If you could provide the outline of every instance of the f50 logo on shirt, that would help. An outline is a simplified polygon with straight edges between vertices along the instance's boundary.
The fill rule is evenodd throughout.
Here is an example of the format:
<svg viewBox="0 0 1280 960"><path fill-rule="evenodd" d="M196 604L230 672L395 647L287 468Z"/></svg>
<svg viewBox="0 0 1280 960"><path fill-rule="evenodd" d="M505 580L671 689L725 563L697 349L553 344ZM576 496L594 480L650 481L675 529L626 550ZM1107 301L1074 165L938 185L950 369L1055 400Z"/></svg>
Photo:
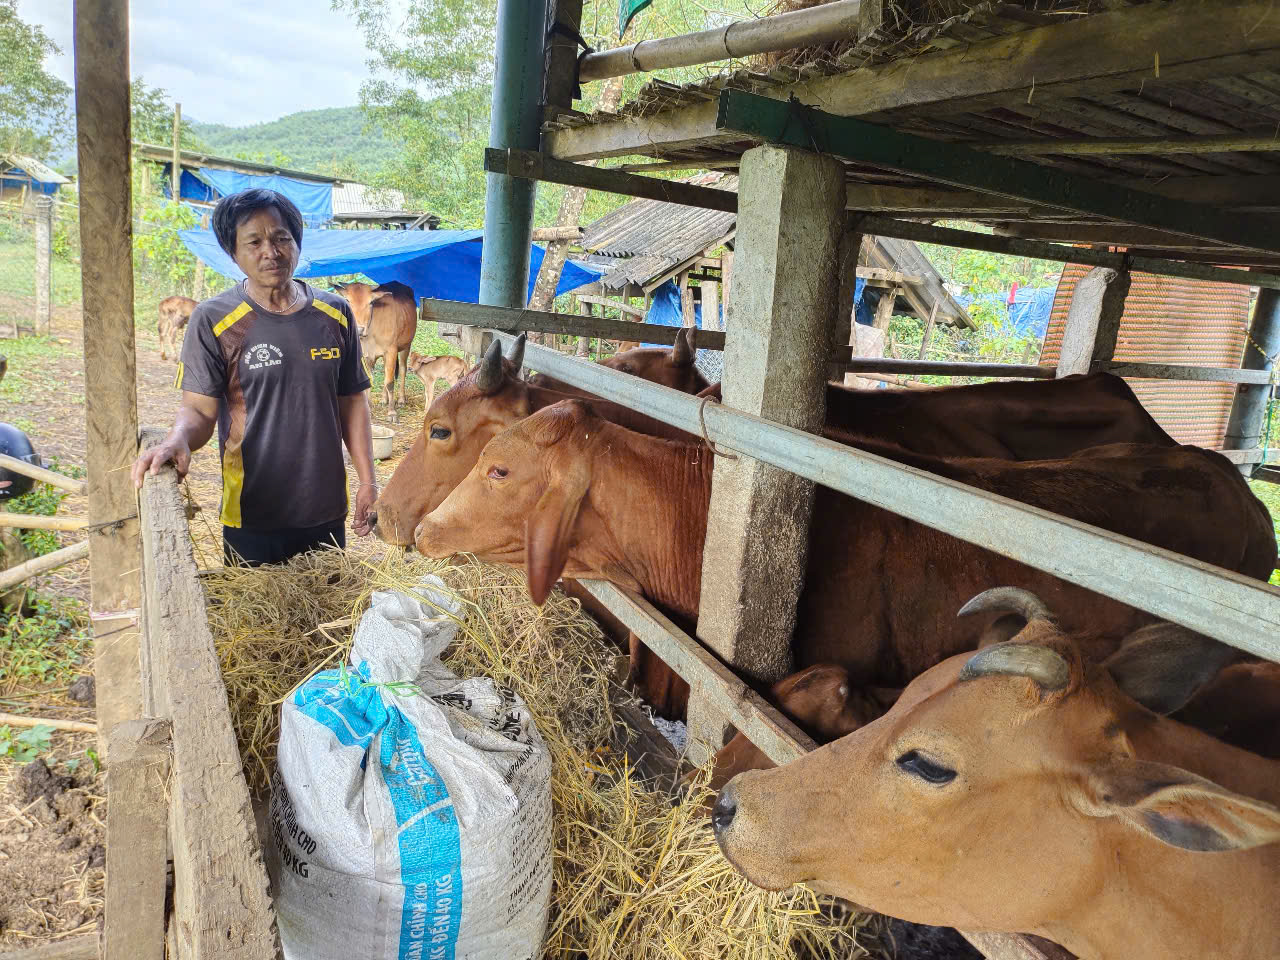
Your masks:
<svg viewBox="0 0 1280 960"><path fill-rule="evenodd" d="M335 360L340 359L341 353L339 347L323 347L321 348L312 348L310 351L311 359L316 360Z"/></svg>
<svg viewBox="0 0 1280 960"><path fill-rule="evenodd" d="M256 370L281 364L283 360L283 352L276 346L272 344L259 344L247 349L244 354L244 361L249 370Z"/></svg>

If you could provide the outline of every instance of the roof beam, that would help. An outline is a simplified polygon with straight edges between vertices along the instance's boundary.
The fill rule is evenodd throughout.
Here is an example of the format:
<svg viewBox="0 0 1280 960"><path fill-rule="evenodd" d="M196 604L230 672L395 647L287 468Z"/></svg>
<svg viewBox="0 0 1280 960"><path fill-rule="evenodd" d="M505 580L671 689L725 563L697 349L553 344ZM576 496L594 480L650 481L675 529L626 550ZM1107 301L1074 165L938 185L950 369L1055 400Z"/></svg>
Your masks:
<svg viewBox="0 0 1280 960"><path fill-rule="evenodd" d="M997 235L1069 243L1080 243L1130 247L1157 247L1170 250L1189 250L1215 252L1222 257L1228 257L1240 248L1227 248L1215 244L1162 231L1138 227L1096 223L1013 222L995 225L994 231Z"/></svg>
<svg viewBox="0 0 1280 960"><path fill-rule="evenodd" d="M1066 210L1263 251L1280 251L1280 240L1271 218L1227 212L1210 206L1185 202L1175 203L1166 198L1015 159L998 157L951 143L944 143L850 117L837 116L805 106L735 90L724 90L720 96L717 126L739 137L790 144L960 187Z"/></svg>
<svg viewBox="0 0 1280 960"><path fill-rule="evenodd" d="M1230 152L1269 152L1280 151L1280 135L1272 132L1263 135L1223 134L1192 136L1121 138L1100 137L1081 139L1045 139L1030 141L989 141L965 143L970 147L1001 156L1078 155L1114 156L1135 154L1144 155L1208 154Z"/></svg>
<svg viewBox="0 0 1280 960"><path fill-rule="evenodd" d="M769 88L761 92L777 99L797 98L833 114L859 116L910 108L927 108L931 112L964 112L1020 104L1047 96L1076 96L1134 88L1156 75L1153 51L1159 51L1159 79L1163 82L1247 74L1280 66L1280 22L1269 0L1203 0L1184 3L1148 3L963 45L944 52L863 67L848 73ZM545 149L559 159L572 160L632 154L660 155L667 151L692 149L730 139L715 129L716 103L704 102L642 118L624 116L614 121L549 132Z"/></svg>

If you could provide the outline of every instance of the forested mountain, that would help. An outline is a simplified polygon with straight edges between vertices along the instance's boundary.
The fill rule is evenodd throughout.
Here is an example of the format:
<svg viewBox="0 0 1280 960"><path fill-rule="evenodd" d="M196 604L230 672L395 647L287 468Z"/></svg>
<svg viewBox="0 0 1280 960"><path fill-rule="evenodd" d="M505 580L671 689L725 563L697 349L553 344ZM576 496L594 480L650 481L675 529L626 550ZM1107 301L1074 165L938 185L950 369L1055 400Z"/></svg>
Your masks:
<svg viewBox="0 0 1280 960"><path fill-rule="evenodd" d="M196 122L191 126L203 145L213 154L278 163L283 166L321 173L335 173L345 176L366 176L380 172L398 155L399 148L377 128L366 129L366 118L359 106L351 106L299 112L268 122L242 127Z"/></svg>

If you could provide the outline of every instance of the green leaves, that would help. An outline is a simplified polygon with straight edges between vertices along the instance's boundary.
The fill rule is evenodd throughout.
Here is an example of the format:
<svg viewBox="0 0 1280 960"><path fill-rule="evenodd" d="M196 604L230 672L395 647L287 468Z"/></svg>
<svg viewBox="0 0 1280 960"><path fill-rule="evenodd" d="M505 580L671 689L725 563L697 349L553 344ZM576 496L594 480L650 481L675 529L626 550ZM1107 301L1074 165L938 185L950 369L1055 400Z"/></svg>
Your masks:
<svg viewBox="0 0 1280 960"><path fill-rule="evenodd" d="M73 130L70 107L71 87L45 69L45 59L62 51L39 26L26 24L18 16L16 0L0 0L0 154L15 153L28 154L45 161L57 150L70 142Z"/></svg>
<svg viewBox="0 0 1280 960"><path fill-rule="evenodd" d="M18 764L27 764L49 749L53 729L51 726L41 724L14 734L13 729L7 725L0 726L0 757L7 757Z"/></svg>

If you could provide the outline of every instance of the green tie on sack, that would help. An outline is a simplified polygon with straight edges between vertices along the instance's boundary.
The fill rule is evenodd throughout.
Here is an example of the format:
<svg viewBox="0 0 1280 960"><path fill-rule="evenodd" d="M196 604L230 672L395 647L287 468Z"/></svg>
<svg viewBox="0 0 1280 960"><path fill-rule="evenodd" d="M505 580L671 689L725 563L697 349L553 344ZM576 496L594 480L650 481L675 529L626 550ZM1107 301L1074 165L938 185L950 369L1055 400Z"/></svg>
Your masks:
<svg viewBox="0 0 1280 960"><path fill-rule="evenodd" d="M619 37L622 37L634 16L643 9L651 4L652 0L619 0L618 14L619 32Z"/></svg>

